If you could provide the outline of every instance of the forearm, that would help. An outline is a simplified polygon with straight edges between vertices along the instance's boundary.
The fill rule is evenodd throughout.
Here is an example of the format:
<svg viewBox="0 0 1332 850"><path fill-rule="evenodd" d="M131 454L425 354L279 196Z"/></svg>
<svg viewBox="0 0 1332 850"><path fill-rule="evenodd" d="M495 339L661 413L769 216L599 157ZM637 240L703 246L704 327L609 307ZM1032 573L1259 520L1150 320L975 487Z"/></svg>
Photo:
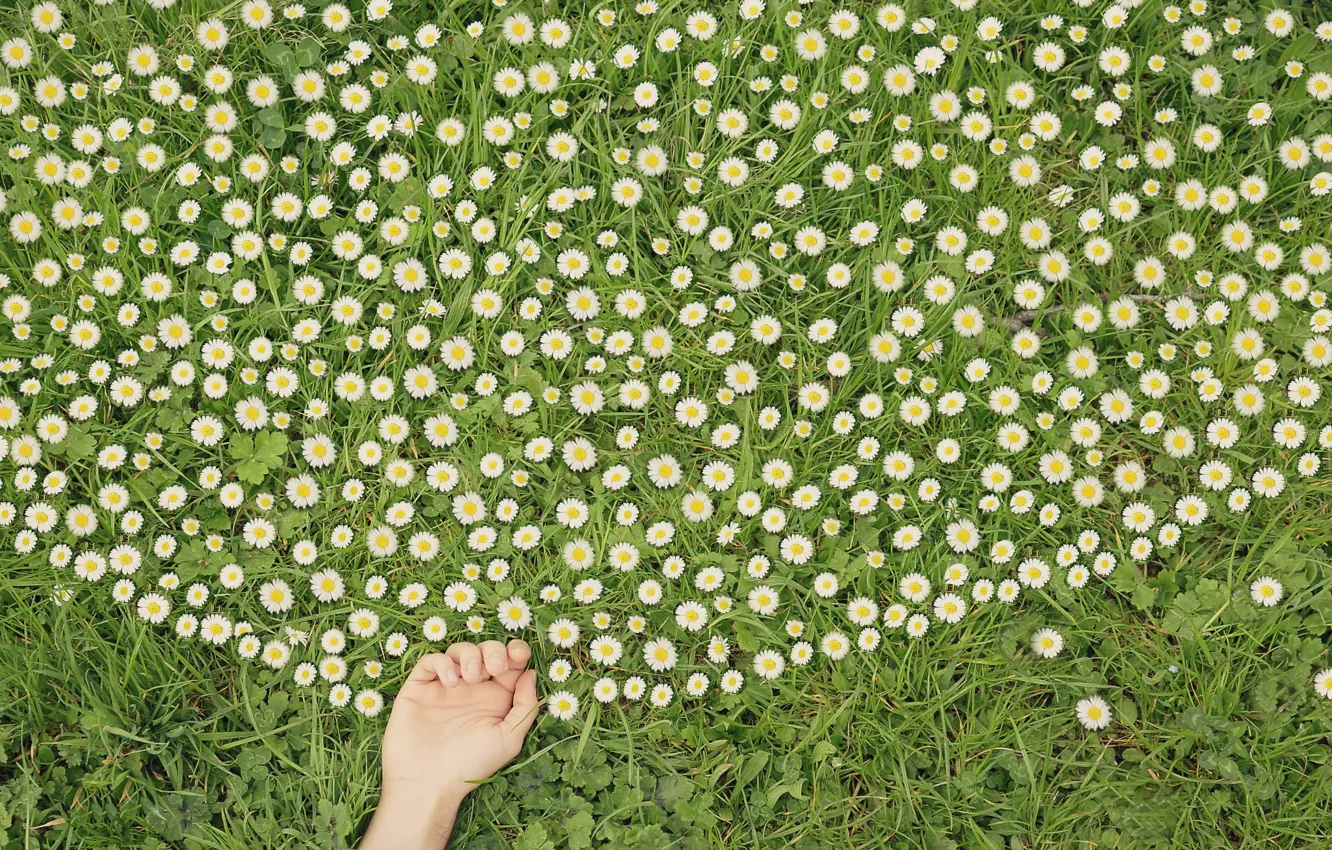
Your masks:
<svg viewBox="0 0 1332 850"><path fill-rule="evenodd" d="M427 794L411 790L398 791L385 790L367 831L359 846L359 850L442 850L447 844L462 799L461 795L448 794L442 795Z"/></svg>

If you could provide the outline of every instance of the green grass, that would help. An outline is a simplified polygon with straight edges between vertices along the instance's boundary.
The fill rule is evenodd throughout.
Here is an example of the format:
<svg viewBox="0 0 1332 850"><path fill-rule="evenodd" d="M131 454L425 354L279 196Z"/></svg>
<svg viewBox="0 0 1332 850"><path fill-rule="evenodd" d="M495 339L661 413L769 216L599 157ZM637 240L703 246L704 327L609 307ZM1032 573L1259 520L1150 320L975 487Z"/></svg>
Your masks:
<svg viewBox="0 0 1332 850"><path fill-rule="evenodd" d="M476 579L478 639L506 636L496 611L513 594L528 600L541 695L568 689L582 704L568 723L543 715L519 759L467 801L454 836L466 848L1282 848L1327 846L1332 828L1332 706L1310 683L1332 660L1332 513L1328 509L1328 398L1304 409L1285 396L1287 380L1330 376L1302 353L1327 302L1324 274L1265 323L1234 299L1226 322L1171 330L1162 307L1183 294L1206 307L1229 272L1274 293L1306 247L1332 242L1328 200L1310 189L1322 159L1292 171L1278 163L1281 142L1332 131L1332 115L1304 87L1313 72L1332 72L1324 2L1291 3L1295 31L1280 38L1263 27L1269 7L1220 3L1171 23L1160 0L1145 0L1120 30L1067 0L903 3L937 22L932 35L881 29L872 4L852 4L862 29L815 64L794 58L795 33L824 25L841 3L771 0L759 20L741 21L732 2L713 8L724 32L663 54L653 39L702 7L667 0L649 17L623 6L614 28L597 23L595 3L423 8L402 0L387 21L366 22L359 0L346 33L329 32L317 12L255 33L240 26L241 5L184 0L163 11L132 3L61 5L78 45L66 52L30 24L30 6L0 8L0 42L21 35L37 50L32 64L0 71L24 102L0 122L3 219L31 209L46 225L37 242L0 241L1 300L23 294L32 314L0 332L0 393L23 418L11 440L88 392L103 405L45 450L37 472L68 474L60 493L20 487L20 467L3 452L0 550L0 848L348 848L374 811L383 721L330 705L330 685L294 686L295 663L320 660L319 637L365 606L381 616L378 635L348 643L349 685L391 694L425 646L423 619L444 615L451 638L474 636L440 596L469 563L511 562L505 580ZM982 604L917 640L885 627L878 650L815 660L766 683L751 668L754 652L791 649L786 622L802 621L813 644L835 629L855 639L846 601L901 602L900 577L917 570L941 587L950 562L998 584L1027 556L1048 561L1087 528L1119 566L1075 590L1061 570L1013 604ZM174 384L170 398L117 408L85 377L66 388L55 375L112 360L178 313L195 335L179 353L156 348L113 370L155 388L214 336L237 346L224 398ZM153 626L110 597L115 573L88 584L49 558L57 543L97 551L171 532L180 546L168 559L145 552L135 597L174 572L171 618ZM193 582L209 586L208 612L251 623L262 641L309 633L281 671L171 632ZM254 231L309 242L315 259L302 268L274 249L219 276L166 259L183 239L208 253L232 249L221 205L236 196L255 204ZM132 538L102 509L98 534L77 540L60 523L27 554L18 543L25 508L40 498L62 513L112 482L126 487L146 529ZM472 553L450 503L464 489L520 503L519 524L542 528L542 546L523 554L502 530L495 549ZM202 98L195 113L153 104L137 76L108 96L91 70L141 44L157 45L163 68ZM418 512L398 536L428 530L440 536L441 557L429 563L327 544L334 525L369 530L400 500ZM306 139L304 105L285 86L296 72L335 61L353 37L374 45L374 57L330 84L322 104L341 128L326 145ZM647 481L648 459L666 452L681 461L690 488L714 459L732 464L737 478L704 524L682 519L683 487L660 491ZM1020 188L1007 175L1030 114L1003 101L1006 87L1024 79L1064 124L1057 138L1034 145L1042 181ZM1013 284L1037 276L1039 256L1016 239L1018 223L1042 216L1074 268L1034 310L1014 302ZM590 376L588 329L643 331L669 326L675 352L636 373L622 356ZM1120 511L1138 501L1156 511L1151 541L1186 493L1204 496L1209 520L1140 560ZM387 273L368 281L328 249L342 229L357 229L386 264L418 258L433 275L424 291L403 293ZM929 115L928 95L984 87L986 113L1010 149L999 155ZM435 368L441 391L431 399L340 399L333 380L345 371L394 381L422 362ZM415 434L385 453L415 462L417 479L401 490L355 458L387 413L405 416ZM412 177L354 193L328 155L340 140L354 141L361 166L392 150L411 160ZM1255 377L1230 340L1245 329L1260 331L1277 374L1256 417L1236 415L1230 395ZM1063 511L1054 525L1008 508L982 513L980 470L998 460L1013 468L1013 487ZM1085 261L1078 214L1124 191L1141 201L1141 215L1101 226L1116 253L1103 267ZM433 21L444 31L432 86L412 85L385 41ZM1186 212L1172 200L1183 179L1232 188L1257 173L1269 184L1262 204ZM580 322L567 311L555 254L571 246L589 254L602 315ZM1039 474L1041 455L1058 448L1107 487L1104 504L1085 508ZM889 97L881 73L952 34L959 42L938 77L919 75L912 99ZM228 95L206 93L195 26L215 16L232 28L223 60L236 77ZM500 24L512 12L567 20L575 37L562 51L501 41ZM926 328L891 366L874 362L868 344L905 305L922 310ZM69 145L74 127L151 116L157 129L84 157ZM492 75L550 58L564 80L554 95L497 96ZM926 382L967 394L964 412L911 427L896 412ZM823 491L820 509L804 513L759 479L763 462L779 458ZM673 685L671 706L592 699L592 682L604 674ZM231 160L206 160L203 108L221 97L239 107ZM1276 271L1219 244L1223 228L1238 217L1286 253ZM1078 330L1072 311L1128 296L1144 313L1138 328ZM48 151L88 160L96 174L85 188L39 184L32 163ZM733 231L737 247L721 253L676 228L676 212L695 203ZM350 212L372 198L382 219L415 205L422 215L403 245L388 245ZM533 120L511 147L526 163L512 170L479 131L488 116L524 112ZM788 245L801 226L818 225L830 239L821 255L776 257L750 230L763 221ZM994 271L975 276L933 244L946 224L995 254ZM329 219L277 222L267 204L281 191L334 198ZM234 403L253 393L292 418L248 441L236 426ZM1197 436L1199 452L1176 459L1137 420L1153 408ZM584 651L594 612L606 612L627 653L607 672ZM1285 473L1285 492L1234 512L1225 497L1265 465ZM860 518L827 476L847 462L884 501ZM319 339L263 363L245 352L258 335L282 344L307 317L323 322ZM782 535L736 513L736 495L751 487L790 514ZM485 278L482 260L526 236L541 245L541 261ZM32 84L49 75L94 82L89 98L37 107ZM1114 164L1158 137L1173 141L1179 160L1166 171ZM949 156L907 172L891 164L892 143L948 144ZM421 131L374 142L362 129L370 115L421 114ZM51 205L70 195L106 221L70 232L51 226ZM761 379L754 395L718 400L727 364L748 359ZM659 144L672 162L665 177L646 178L614 153ZM196 482L208 464L245 488L246 503L231 510ZM691 579L702 566L722 567L733 608L719 613ZM426 416L444 411L456 418L461 441L440 450L419 434ZM839 436L830 419L874 392L886 411ZM574 436L590 439L602 458L592 472L570 472L558 452ZM234 179L228 195L173 180L185 160ZM313 470L300 455L302 438L325 433L342 452L334 466ZM985 545L958 556L942 536L955 517L974 518ZM453 214L463 198L496 222L497 240L482 245ZM1112 706L1115 722L1099 733L1078 724L1075 703L1095 694ZM298 510L284 496L287 477L306 472L324 489L318 506ZM641 645L663 635L681 650L676 670L650 674ZM443 368L438 343L456 335L475 346L477 363L457 374ZM569 388L588 379L602 386L607 408L584 418L569 407ZM116 225L131 203L151 213L154 255ZM263 73L285 85L280 101L262 111L245 102L244 84ZM280 578L299 596L291 612L270 615L259 602L259 585ZM104 338L86 352L52 329L62 319L96 321ZM1213 458L1232 465L1236 482L1217 494L1198 487L1198 466ZM1099 414L1098 396L1119 387L1133 397L1135 415L1114 425ZM1140 392L1133 351L1175 384L1164 400ZM348 595L320 604L309 591L310 572L337 569ZM146 468L99 469L96 454L113 443L148 456ZM1190 92L1190 73L1206 62L1221 68L1226 88L1211 99ZM672 614L684 600L702 601L714 616L705 631L685 633ZM460 246L475 262L461 283L435 274L437 255ZM673 403L688 394L706 400L711 414L698 430L676 423ZM432 462L454 463L464 483L445 496L421 481ZM1238 420L1241 442L1224 450L1205 442L1207 423L1223 415ZM582 150L567 164L545 156L544 137L557 129L576 135ZM263 390L271 366L291 365L301 386L286 402ZM1097 464L1069 436L1081 415L1103 424ZM585 641L566 653L545 638L555 617L575 618ZM795 531L815 541L816 557L803 565L779 557L781 536ZM886 258L902 264L906 287L888 294L871 285L871 269ZM727 269L747 257L764 271L761 290L737 294ZM597 548L597 564L575 575L559 553L576 536ZM339 109L337 88L362 81L375 100L364 116ZM655 391L641 413L616 401L618 383L637 376ZM1033 48L1044 40L1062 44L1068 60L1057 72L1032 71ZM1133 282L1135 262L1161 256L1169 282L1153 292ZM561 214L544 207L551 191L589 185L598 195ZM1030 430L1031 444L1013 455L996 448L996 428L1013 420ZM161 304L139 296L138 282L150 272L169 272L176 290ZM613 229L632 272L611 277L597 235ZM918 465L906 483L880 473L882 453L908 450ZM612 543L637 544L644 562L624 575L604 564ZM952 331L953 310L966 304L986 317L984 333L967 339ZM798 408L798 387L824 382L834 400L819 416ZM367 308L354 329L330 321L332 300L352 294ZM1111 484L1112 469L1141 462L1149 484L1131 496ZM481 474L486 451L531 475L527 486ZM630 175L646 187L632 211L609 201L611 182ZM557 327L576 341L566 361L541 356L538 338ZM267 550L243 542L246 521L271 518L280 542ZM561 527L554 506L576 495L592 513L583 529ZM1101 358L1097 374L1075 380L1064 356L1084 344ZM1181 31L1205 25L1217 42L1201 59L1180 50ZM1021 409L1003 417L987 409L988 391L1005 384L1022 395ZM216 415L228 436L213 447L190 438L196 415ZM727 296L736 304L690 329L678 311ZM1113 80L1096 63L1110 45L1133 52L1130 72ZM767 108L785 96L805 110L794 130L776 129ZM1272 427L1292 416L1309 431L1298 450L1275 444ZM782 594L774 617L751 611L745 598L760 583ZM820 172L834 158L857 172L849 190L826 189ZM1280 580L1285 598L1266 609L1249 598L1258 576ZM258 184L236 177L238 160L255 152L275 165ZM750 164L748 184L723 185L715 166L730 155ZM90 273L105 265L124 273L122 292L95 295ZM1008 232L984 236L975 215L990 204L1007 210ZM761 314L784 324L780 344L761 346L748 327ZM923 282L940 273L958 282L951 304L930 303ZM145 139L165 147L168 167L149 173L134 163ZM858 60L873 78L862 96L839 86L840 71ZM1036 658L1030 637L1044 627L1064 636L1057 658ZM750 116L740 139L720 134L714 116L731 107ZM1201 401L1192 370L1205 365L1225 388L1218 401ZM318 304L297 301L292 282L309 272L327 285ZM446 148L433 129L446 116L469 125L464 144ZM648 304L641 318L617 316L614 296L634 287ZM1041 356L1023 360L1009 345L1028 326L1042 336ZM500 402L520 388L539 400L528 416L507 417ZM499 317L486 320L469 303L482 286L504 299ZM1225 134L1221 149L1205 153L1188 140L1203 121ZM956 163L975 166L981 186L963 195L948 184ZM1200 244L1186 260L1168 256L1165 239L1186 229ZM882 227L873 247L853 247L848 228L868 218ZM398 589L419 580L433 595L417 610L396 603ZM599 477L614 462L632 467L634 482L612 493ZM577 605L570 591L586 576L605 583L595 605ZM538 435L555 443L550 463L524 462L524 445ZM744 429L734 448L714 448L707 434L724 421ZM788 181L806 187L802 206L780 209L772 193ZM661 519L676 523L675 542L656 550L644 530ZM837 320L836 343L813 343L805 331L818 318ZM909 523L923 531L922 546L894 552L892 534ZM665 585L664 605L640 604L637 585L650 576ZM385 658L383 637L401 630L413 644L403 659ZM1123 106L1123 120L1106 129L1091 114L1107 98ZM32 282L42 258L66 267L54 288ZM482 164L500 175L493 190L471 191L467 177ZM349 344L378 325L393 334L387 350ZM639 110L631 94L645 80L661 87L659 104ZM500 354L500 335L518 329L528 347L517 359ZM176 483L188 489L180 511L158 507L158 493ZM247 572L242 589L223 589L218 570L234 561ZM307 538L321 549L316 566L297 565L290 550ZM981 42L976 24L992 13L1005 25L997 42ZM711 634L731 640L727 666L707 662ZM723 329L736 335L732 354L710 355L707 339ZM925 223L904 224L901 207L915 197L930 207ZM1100 170L1081 169L1077 157L1093 142L1108 154ZM963 460L944 465L933 452L940 439L957 440ZM685 697L685 679L698 671L712 678L704 698ZM635 68L616 69L612 53L626 43L642 51ZM595 59L596 79L568 80L571 59ZM883 446L878 459L857 460L856 440L872 434ZM432 200L426 186L436 173L453 176L451 195ZM433 335L424 352L401 343L418 322ZM614 511L627 500L642 510L637 525L618 526ZM736 696L718 687L728 665L747 675ZM833 600L812 592L824 570L842 582ZM689 290L673 290L668 275L683 264L696 272ZM1271 104L1271 122L1251 127L1245 115L1259 100ZM691 82L704 59L722 71L710 88ZM1015 541L1012 564L987 557L989 543ZM851 286L824 283L833 262L851 266ZM682 579L661 578L667 554L687 559ZM667 368L682 378L675 399L655 389ZM376 573L392 585L382 601L361 592ZM1054 402L1070 386L1087 398L1073 413ZM367 484L360 503L338 496L353 475ZM811 147L824 128L840 137L829 157ZM849 375L829 375L830 352L852 356ZM974 384L962 372L982 356L993 374ZM772 164L753 155L764 136L781 143ZM545 675L557 657L576 670L565 684ZM642 432L630 451L614 442L624 424ZM774 565L761 581L745 571L756 554ZM242 278L256 284L252 305L230 295ZM1304 451L1324 462L1314 476L1296 472ZM783 413L775 431L757 427L765 406ZM1047 396L1030 389L1039 370L1056 376ZM115 317L130 302L143 312L133 329ZM193 224L175 214L187 198L203 208ZM518 315L527 297L544 305L538 322ZM924 478L941 483L937 502L917 496ZM497 376L492 397L474 389L483 370ZM316 397L331 408L322 421L302 413ZM1048 198L1058 184L1075 193L1067 208ZM563 588L561 602L537 604L548 584ZM368 82L375 68L393 72L383 89ZM798 75L797 92L777 90L782 74ZM476 19L487 25L476 41L460 31ZM362 671L368 660L386 662L378 681ZM729 544L716 536L733 519L740 529Z"/></svg>
<svg viewBox="0 0 1332 850"><path fill-rule="evenodd" d="M1144 614L1116 602L1072 606L1065 635L1076 657L1055 671L1021 656L1025 619L976 617L949 643L914 643L874 660L801 675L781 690L757 688L742 702L665 718L638 718L637 712L595 711L574 727L542 723L515 766L472 798L458 824L459 846L505 846L526 828L559 842L590 827L600 846L745 846L876 847L888 841L917 846L1139 847L1316 846L1326 831L1328 719L1306 686L1308 665L1322 656L1326 617L1302 591L1284 620L1222 615L1200 641L1181 640ZM200 846L333 846L350 839L374 803L378 723L349 721L308 691L290 695L245 667L233 673L131 621L105 627L18 601L21 588L7 581L5 675L6 838L16 846ZM1090 691L1110 692L1121 721L1106 735L1083 734L1072 717L1071 698ZM1224 569L1199 567L1191 575L1224 579Z"/></svg>

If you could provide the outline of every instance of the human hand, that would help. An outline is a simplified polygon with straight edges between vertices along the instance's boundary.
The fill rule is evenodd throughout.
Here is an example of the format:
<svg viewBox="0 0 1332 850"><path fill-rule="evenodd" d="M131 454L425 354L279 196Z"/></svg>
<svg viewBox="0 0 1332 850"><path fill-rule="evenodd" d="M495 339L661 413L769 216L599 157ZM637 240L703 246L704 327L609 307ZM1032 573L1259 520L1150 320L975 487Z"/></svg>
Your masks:
<svg viewBox="0 0 1332 850"><path fill-rule="evenodd" d="M486 779L517 755L537 713L536 672L525 668L532 652L524 641L515 640L506 645L496 641L452 644L444 653L434 653L421 658L395 699L382 746L383 786L380 805L361 848L391 847L395 850L443 846L458 806L478 781Z"/></svg>
<svg viewBox="0 0 1332 850"><path fill-rule="evenodd" d="M384 791L409 788L462 798L476 786L471 784L489 777L520 752L523 740L536 715L536 672L524 669L532 653L525 641L513 640L507 646L495 640L479 644L455 643L444 652L423 656L396 697L383 742Z"/></svg>

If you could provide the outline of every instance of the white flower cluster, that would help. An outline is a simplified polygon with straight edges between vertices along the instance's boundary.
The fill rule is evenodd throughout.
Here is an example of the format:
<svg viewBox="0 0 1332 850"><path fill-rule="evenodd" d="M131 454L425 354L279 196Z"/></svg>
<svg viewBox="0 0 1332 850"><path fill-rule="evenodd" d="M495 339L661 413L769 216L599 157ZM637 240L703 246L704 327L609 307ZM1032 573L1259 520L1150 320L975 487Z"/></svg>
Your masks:
<svg viewBox="0 0 1332 850"><path fill-rule="evenodd" d="M100 617L133 616L374 715L384 706L375 681L414 645L460 634L534 636L555 717L574 718L583 699L669 704L792 679L802 666L865 657L1000 619L1019 598L1044 612L1056 589L1096 599L1129 593L1185 548L1225 558L1232 534L1263 527L1326 482L1321 460L1332 444L1321 384L1332 364L1327 297L1331 68L1309 66L1332 33L1303 3L1247 23L1193 0L1185 8L1132 1L1014 21L979 1L824 8L817 3L740 0L712 8L594 5L556 17L495 3L464 22L380 0L359 9L250 0L195 21L171 0L133 1L145 39L112 56L86 31L125 0L99 0L77 14L45 1L4 22L0 121L9 139L0 204L8 229L0 303L8 339L0 344L0 536L25 569L49 569L54 600ZM1264 617L1281 615L1281 575L1239 575ZM1030 635L1032 659L1053 659L1073 648L1051 627ZM1110 703L1089 693L1075 712L1089 730L1111 723ZM1314 684L1332 697L1332 670Z"/></svg>

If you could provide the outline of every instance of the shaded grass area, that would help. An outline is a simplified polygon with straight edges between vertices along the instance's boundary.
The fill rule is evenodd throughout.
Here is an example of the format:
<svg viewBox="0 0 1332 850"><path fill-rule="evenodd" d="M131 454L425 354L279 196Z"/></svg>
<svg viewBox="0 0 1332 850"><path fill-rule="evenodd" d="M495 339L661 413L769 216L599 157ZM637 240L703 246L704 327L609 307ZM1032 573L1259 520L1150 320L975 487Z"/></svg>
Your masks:
<svg viewBox="0 0 1332 850"><path fill-rule="evenodd" d="M962 622L952 640L914 642L862 664L854 655L834 666L799 671L781 692L762 684L670 721L592 705L570 736L543 721L517 763L473 796L461 815L454 843L466 847L969 847L1314 847L1327 839L1332 719L1306 683L1327 655L1320 639L1328 629L1327 559L1291 543L1254 550L1247 558L1279 562L1293 579L1284 609L1258 612L1226 578L1249 567L1225 562L1192 564L1151 578L1158 596L1145 611L1109 589L1102 600L1079 594L1064 605L1066 639L1086 655L1051 670L1016 652L1031 629L1027 616L992 609ZM0 817L6 847L339 847L352 845L376 799L378 725L334 710L313 692L287 693L272 676L248 667L219 667L203 647L156 640L137 619L107 617L97 626L49 604L31 605L31 587L10 580L0 586L3 606ZM1106 694L1118 718L1105 735L1087 734L1076 724L1071 704L1090 691Z"/></svg>

